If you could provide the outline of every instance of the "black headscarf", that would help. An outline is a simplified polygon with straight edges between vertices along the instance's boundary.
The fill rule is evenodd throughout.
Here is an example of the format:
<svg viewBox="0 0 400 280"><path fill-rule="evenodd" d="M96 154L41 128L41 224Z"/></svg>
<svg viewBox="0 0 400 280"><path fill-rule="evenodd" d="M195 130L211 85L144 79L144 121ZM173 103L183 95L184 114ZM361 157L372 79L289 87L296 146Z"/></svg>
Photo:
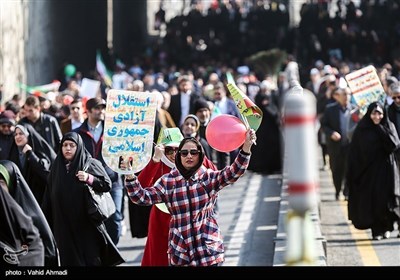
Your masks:
<svg viewBox="0 0 400 280"><path fill-rule="evenodd" d="M60 209L69 209L71 201L81 204L84 202L80 201L86 196L85 183L80 181L75 175L79 170L84 170L85 164L88 164L92 157L85 147L81 136L75 132L68 132L63 137L60 143L59 151L51 169L48 179L48 190L46 190L44 201L42 206L45 214L54 232L53 218L55 219L53 211L53 199L63 197L66 198L58 202L56 207L60 207ZM62 152L62 147L65 141L68 140L74 142L77 146L75 155L71 162L67 162ZM78 206L69 210L71 212L70 221L65 221L67 225L69 222L74 223L74 215L82 215L81 205ZM87 170L85 171L95 175L95 173ZM67 219L66 216L60 219ZM74 174L71 176L68 174Z"/></svg>
<svg viewBox="0 0 400 280"><path fill-rule="evenodd" d="M32 151L27 152L26 155L25 164L21 164L20 159L20 152L14 140L11 146L9 157L8 159L12 161L17 165L28 184L39 204L40 205L42 203L43 195L48 175L52 164L56 158L56 154L55 152L41 135L29 124L25 123L19 125L28 139L28 144L32 147ZM29 155L30 160L27 159Z"/></svg>
<svg viewBox="0 0 400 280"><path fill-rule="evenodd" d="M53 149L47 142L30 124L26 123L21 123L17 125L24 127L23 128L28 132L27 139L28 137L28 144L31 146L33 151L37 154L39 158L44 158L48 159L50 163L53 162L56 157L56 153ZM18 151L18 149L14 141L12 145L10 154L12 161L13 159L14 153L19 154L14 151Z"/></svg>
<svg viewBox="0 0 400 280"><path fill-rule="evenodd" d="M349 190L349 199L348 208L349 218L357 229L368 229L378 222L383 226L386 222L381 219L390 217L395 218L395 213L399 218L400 214L399 206L400 202L399 194L400 190L398 162L396 159L396 154L400 146L400 140L398 136L394 125L388 118L386 112L381 104L377 102L372 102L368 107L367 111L356 127L350 146L348 157L348 166L346 174L346 180ZM375 124L371 118L371 113L376 110L384 114L379 124ZM390 226L385 230L392 230Z"/></svg>
<svg viewBox="0 0 400 280"><path fill-rule="evenodd" d="M44 266L44 248L39 232L33 223L31 219L11 196L0 186L0 249L2 252L2 256L0 259L0 263L1 267L14 266Z"/></svg>
<svg viewBox="0 0 400 280"><path fill-rule="evenodd" d="M381 121L380 124L387 127L388 119L387 115L381 103L377 102L373 102L369 104L367 111L363 117L360 121L358 125L358 126L363 128L374 127L376 126L372 120L370 116L373 111L378 111L382 112L384 116Z"/></svg>
<svg viewBox="0 0 400 280"><path fill-rule="evenodd" d="M84 183L79 181L75 175L79 170L83 170L84 166L92 157L86 149L81 136L75 132L69 132L65 134L61 140L57 156L51 168L48 180L48 188L45 193L42 207L47 219L54 232L53 213L53 208L54 198L60 199L61 197L66 198L57 202L57 206L64 210L71 207L67 204L75 199L75 203L83 204L81 200L84 196L83 189L84 191ZM71 162L68 162L65 158L62 152L62 146L67 139L73 142L77 145L75 155ZM73 215L79 215L81 205L70 209L70 211L76 213ZM72 220L67 222L75 222Z"/></svg>
<svg viewBox="0 0 400 280"><path fill-rule="evenodd" d="M45 217L40 207L31 190L16 164L8 160L0 160L0 164L5 167L10 177L10 181L8 186L9 192L12 197L21 207L24 211L24 213L31 217L34 225L38 229L45 248L45 266L59 266L59 258L58 251L53 234Z"/></svg>
<svg viewBox="0 0 400 280"><path fill-rule="evenodd" d="M58 153L57 158L54 163L54 168L56 171L60 164L64 166L66 165L65 159L62 153L62 147L63 143L67 140L74 142L78 146L74 157L69 166L69 172L74 172L75 175L79 170L83 170L85 167L85 165L92 157L88 151L86 150L85 146L81 137L78 133L74 132L67 132L63 137L61 141L60 146Z"/></svg>
<svg viewBox="0 0 400 280"><path fill-rule="evenodd" d="M105 228L104 224L96 225L90 220L87 211L87 201L89 194L86 183L79 180L76 175L78 171L82 170L94 176L92 184L92 188L97 191L102 192L110 191L111 187L111 181L102 164L99 160L93 158L87 150L80 135L75 132L68 132L62 138L56 160L53 165L48 180L48 187L45 193L43 203L43 209L50 223L60 250L61 265L72 266L79 266L116 265L125 261L120 255L118 250L111 240ZM62 145L68 140L73 142L77 145L75 155L71 162L67 161L62 152Z"/></svg>
<svg viewBox="0 0 400 280"><path fill-rule="evenodd" d="M184 178L188 179L202 166L204 158L204 150L202 146L199 141L195 138L193 137L189 137L191 138L186 138L182 140L178 148L178 151L175 156L175 163L176 167ZM180 152L185 143L187 143L188 142L192 142L196 144L197 148L200 152L199 153L199 160L197 164L191 169L186 169L182 164Z"/></svg>

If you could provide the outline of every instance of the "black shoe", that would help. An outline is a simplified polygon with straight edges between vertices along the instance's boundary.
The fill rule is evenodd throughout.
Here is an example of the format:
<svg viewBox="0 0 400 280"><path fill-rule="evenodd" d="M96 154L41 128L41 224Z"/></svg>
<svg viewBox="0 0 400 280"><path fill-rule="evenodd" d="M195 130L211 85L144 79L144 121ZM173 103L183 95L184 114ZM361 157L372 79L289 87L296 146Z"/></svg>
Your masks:
<svg viewBox="0 0 400 280"><path fill-rule="evenodd" d="M335 197L336 201L339 201L339 194L336 194Z"/></svg>
<svg viewBox="0 0 400 280"><path fill-rule="evenodd" d="M326 165L325 165L321 167L320 170L321 171L328 171L329 169L330 168Z"/></svg>

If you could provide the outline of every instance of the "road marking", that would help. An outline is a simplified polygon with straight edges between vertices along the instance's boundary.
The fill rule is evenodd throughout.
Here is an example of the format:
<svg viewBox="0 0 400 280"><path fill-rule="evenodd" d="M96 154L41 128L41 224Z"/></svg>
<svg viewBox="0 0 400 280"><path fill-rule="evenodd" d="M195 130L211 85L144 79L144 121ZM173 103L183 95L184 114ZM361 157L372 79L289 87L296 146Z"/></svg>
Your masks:
<svg viewBox="0 0 400 280"><path fill-rule="evenodd" d="M256 206L257 199L257 194L262 182L262 175L253 175L252 177L248 177L247 180L251 180L251 184L247 186L247 189L243 198L243 206L240 213L235 226L232 232L230 240L226 244L225 261L223 266L239 266L241 259L241 250L245 242L246 244L245 234L248 230L252 222L252 218L254 210Z"/></svg>
<svg viewBox="0 0 400 280"><path fill-rule="evenodd" d="M353 239L355 240L356 246L360 254L362 262L363 262L364 266L382 266L382 265L371 242L370 238L366 232L366 230L357 230L348 220L348 226L350 230ZM340 201L340 205L344 214L347 219L348 216L347 205L347 201Z"/></svg>

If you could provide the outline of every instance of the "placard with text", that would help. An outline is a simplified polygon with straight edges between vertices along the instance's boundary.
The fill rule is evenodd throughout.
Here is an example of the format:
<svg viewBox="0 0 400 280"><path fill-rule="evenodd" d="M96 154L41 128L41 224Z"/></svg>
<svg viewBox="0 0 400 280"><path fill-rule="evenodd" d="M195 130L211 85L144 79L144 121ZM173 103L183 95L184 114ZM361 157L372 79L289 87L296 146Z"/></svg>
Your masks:
<svg viewBox="0 0 400 280"><path fill-rule="evenodd" d="M386 94L381 83L374 66L371 65L350 73L345 76L345 78L351 90L352 95L362 114L366 114L365 113L370 103L378 101L384 104L386 96Z"/></svg>
<svg viewBox="0 0 400 280"><path fill-rule="evenodd" d="M143 169L151 159L153 146L153 141L157 101L155 93L146 92L138 92L112 89L108 91L107 96L104 135L102 153L106 164L114 171L123 174L130 174L135 173ZM120 170L119 165L122 160L128 163L127 165L132 166L132 170Z"/></svg>

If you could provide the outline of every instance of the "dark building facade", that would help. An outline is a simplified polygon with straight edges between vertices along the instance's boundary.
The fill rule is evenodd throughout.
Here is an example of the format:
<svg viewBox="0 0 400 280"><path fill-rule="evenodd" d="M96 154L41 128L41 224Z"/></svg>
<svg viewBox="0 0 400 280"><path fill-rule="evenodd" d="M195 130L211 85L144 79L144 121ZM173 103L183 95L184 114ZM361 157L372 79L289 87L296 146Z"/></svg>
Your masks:
<svg viewBox="0 0 400 280"><path fill-rule="evenodd" d="M146 0L113 0L113 49L109 50L107 46L107 0L84 0L78 1L58 0L56 1L48 1L48 14L51 18L49 37L53 42L52 59L54 66L60 68L57 70L62 72L64 63L69 63L73 64L86 75L95 68L96 50L101 50L103 56L106 61L110 63L113 56L117 56L125 61L130 61L133 55L142 48L142 44L147 40L146 17Z"/></svg>

